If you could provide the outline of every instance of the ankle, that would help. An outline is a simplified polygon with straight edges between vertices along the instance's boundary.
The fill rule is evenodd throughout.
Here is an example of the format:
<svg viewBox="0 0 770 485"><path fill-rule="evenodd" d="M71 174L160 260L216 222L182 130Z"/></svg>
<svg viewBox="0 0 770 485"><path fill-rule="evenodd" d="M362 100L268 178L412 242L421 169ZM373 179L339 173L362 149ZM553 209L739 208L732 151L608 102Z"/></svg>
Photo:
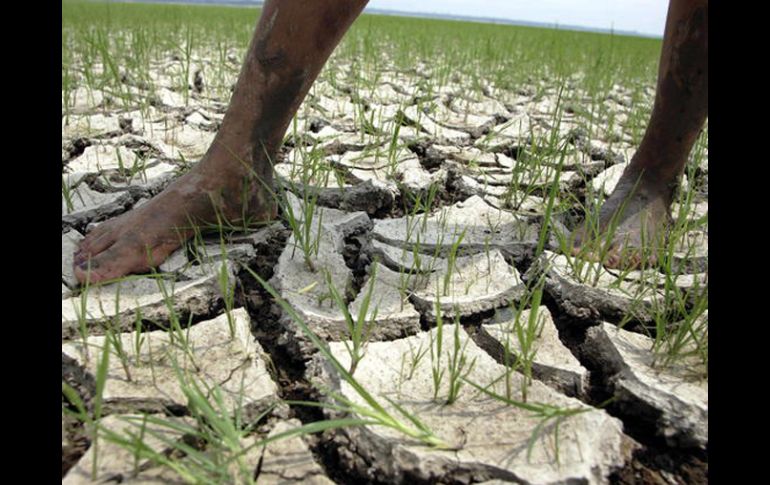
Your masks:
<svg viewBox="0 0 770 485"><path fill-rule="evenodd" d="M221 198L223 214L231 221L242 223L256 220L261 221L273 219L276 214L276 206L272 185L272 170L261 170L261 174L255 170L240 170L236 169L226 177L225 185L221 188Z"/></svg>
<svg viewBox="0 0 770 485"><path fill-rule="evenodd" d="M656 189L661 191L674 190L681 179L682 171L675 167L672 170L672 165L661 159L654 159L637 153L623 174L623 178L627 180L631 180L641 186L651 190Z"/></svg>

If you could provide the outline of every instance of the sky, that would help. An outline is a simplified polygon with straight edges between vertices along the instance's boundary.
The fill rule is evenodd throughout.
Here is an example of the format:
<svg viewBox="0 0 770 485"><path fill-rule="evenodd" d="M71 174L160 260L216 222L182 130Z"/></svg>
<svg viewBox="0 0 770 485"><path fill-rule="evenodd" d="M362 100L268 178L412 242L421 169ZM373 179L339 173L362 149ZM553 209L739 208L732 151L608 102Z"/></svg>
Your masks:
<svg viewBox="0 0 770 485"><path fill-rule="evenodd" d="M436 13L480 17L488 17L584 27L630 31L662 37L669 0L369 0L368 8L396 10L410 12Z"/></svg>

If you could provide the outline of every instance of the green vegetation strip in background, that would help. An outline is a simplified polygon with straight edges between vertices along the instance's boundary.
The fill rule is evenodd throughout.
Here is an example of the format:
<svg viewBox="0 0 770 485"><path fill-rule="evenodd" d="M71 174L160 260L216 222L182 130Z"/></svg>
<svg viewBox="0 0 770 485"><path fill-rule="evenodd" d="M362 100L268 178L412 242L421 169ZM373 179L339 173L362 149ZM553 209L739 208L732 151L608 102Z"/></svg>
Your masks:
<svg viewBox="0 0 770 485"><path fill-rule="evenodd" d="M335 55L343 62L356 62L364 70L376 70L388 57L398 70L411 70L420 65L433 69L433 75L438 78L465 75L489 82L500 88L513 89L543 78L556 79L584 73L584 88L591 92L602 91L616 83L625 86L654 84L662 40L656 39L518 26L364 14L358 19L343 40ZM63 77L68 62L79 58L85 62L98 56L99 46L104 45L117 66L148 68L151 61L166 58L169 51L183 51L185 39L192 39L194 55L213 46L226 51L232 48L242 56L246 49L260 12L258 8L63 1L62 6L62 35Z"/></svg>

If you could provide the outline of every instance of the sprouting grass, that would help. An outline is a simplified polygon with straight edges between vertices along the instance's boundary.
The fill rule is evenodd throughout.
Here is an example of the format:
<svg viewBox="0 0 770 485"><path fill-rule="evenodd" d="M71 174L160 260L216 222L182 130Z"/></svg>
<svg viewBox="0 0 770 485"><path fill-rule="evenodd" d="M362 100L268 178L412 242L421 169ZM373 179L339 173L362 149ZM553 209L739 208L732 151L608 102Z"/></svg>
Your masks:
<svg viewBox="0 0 770 485"><path fill-rule="evenodd" d="M396 168L398 160L396 156L399 143L399 135L401 127L400 119L396 121L393 133L388 146L388 158L390 170L390 175L393 176L396 172Z"/></svg>
<svg viewBox="0 0 770 485"><path fill-rule="evenodd" d="M410 343L409 354L409 370L406 377L406 380L410 380L414 375L414 373L424 357L427 355L430 350L430 346L423 348L423 343L421 340L420 346L415 350ZM405 353L401 358L405 358Z"/></svg>
<svg viewBox="0 0 770 485"><path fill-rule="evenodd" d="M62 58L62 101L63 105L62 108L65 126L69 124L69 120L72 104L72 92L74 85L74 81L69 65L70 59Z"/></svg>
<svg viewBox="0 0 770 485"><path fill-rule="evenodd" d="M365 405L357 404L338 393L327 391L330 397L339 404L321 403L309 404L325 407L339 411L358 414L366 418L366 424L375 424L393 429L407 436L418 440L428 446L446 449L453 448L445 440L437 436L419 418L388 398L384 398L399 412L400 418L388 412L376 398L354 378L352 374L336 359L324 342L319 339L296 312L272 287L250 268L245 269L258 281L298 326L323 357L363 400Z"/></svg>
<svg viewBox="0 0 770 485"><path fill-rule="evenodd" d="M234 306L236 283L230 281L231 277L230 270L227 263L227 253L223 241L221 245L223 256L218 273L218 281L220 290L225 306L225 311L231 336L235 336L235 323L232 314Z"/></svg>
<svg viewBox="0 0 770 485"><path fill-rule="evenodd" d="M419 59L431 59L433 76L420 80L422 91L435 92L458 79L468 80L469 95L482 92L484 84L514 90L547 77L567 79L580 72L585 73L579 84L596 108L590 109L592 125L599 124L601 95L615 83L632 87L631 98L645 99L639 86L649 85L656 75L660 40L515 26L363 15L354 24L335 54L335 59L351 66L346 75L336 74L333 62L320 76L330 81L346 79L353 87L351 99L367 99L367 90L378 84L383 52L389 53L387 61L402 72L412 70ZM252 8L202 7L180 7L172 5L107 4L64 1L63 6L62 53L68 69L62 71L62 78L69 77L67 88L74 89L75 73L87 78L88 86L98 90L106 89L115 94L118 101L139 103L143 94L126 88L120 77L120 68L116 71L109 66L126 66L133 79L151 83L150 95L156 82L148 73L153 66L168 59L169 52L177 53L176 84L185 98L189 97L188 82L193 59L203 58L202 53L215 52L220 62L213 63L208 80L216 80L214 91L225 93L237 75L239 64L260 11ZM237 60L234 64L227 59L232 55Z"/></svg>
<svg viewBox="0 0 770 485"><path fill-rule="evenodd" d="M206 252L202 237L201 231L196 226L193 238L196 258L199 260L200 264L207 265L212 271L216 271L217 282L224 305L226 316L231 337L235 336L235 322L232 313L235 306L235 297L237 282L233 276L228 261L228 253L224 230L225 228L221 218L218 215L219 255L219 263L217 267L212 259Z"/></svg>
<svg viewBox="0 0 770 485"><path fill-rule="evenodd" d="M447 268L444 275L443 288L443 295L447 296L449 295L451 279L453 274L456 269L456 263L460 246L466 234L466 229L464 228L456 237L451 244L447 259Z"/></svg>
<svg viewBox="0 0 770 485"><path fill-rule="evenodd" d="M115 301L115 317L108 320L109 322L105 332L105 344L106 348L112 348L119 360L125 374L128 382L132 382L132 376L130 370L131 366L129 356L125 348L122 340L118 323L119 307L119 293L117 293Z"/></svg>
<svg viewBox="0 0 770 485"><path fill-rule="evenodd" d="M399 283L400 309L403 310L405 304L408 299L414 275L420 272L421 266L421 257L418 251L419 247L419 234L416 242L413 246L413 250L411 254L413 258L413 262L407 271L403 264L399 266ZM406 246L402 250L401 261L405 261L408 254L410 254Z"/></svg>
<svg viewBox="0 0 770 485"><path fill-rule="evenodd" d="M132 180L138 175L143 176L146 171L146 159L137 155L136 154L130 164L123 160L123 156L118 147L115 147L115 151L118 164L117 171L121 178L125 180L126 184L131 184ZM107 184L110 183L107 177L103 177Z"/></svg>
<svg viewBox="0 0 770 485"><path fill-rule="evenodd" d="M559 449L558 445L559 441L559 427L564 420L572 416L585 412L592 411L594 408L586 407L565 408L543 403L538 403L517 401L495 393L487 388L463 378L464 381L479 391L496 400L508 405L530 412L531 416L540 420L533 429L527 445L527 460L530 460L532 451L538 438L547 424L553 421L555 424L554 428L555 458L558 465L559 461Z"/></svg>
<svg viewBox="0 0 770 485"><path fill-rule="evenodd" d="M543 293L544 278L542 276L528 291L527 297L521 299L511 328L506 329L506 338L504 344L504 356L506 368L505 376L506 396L510 400L512 395L511 376L512 371L520 371L523 376L521 380L521 401L527 402L529 385L532 380L533 365L537 352L535 342L540 335L544 324L542 315L538 313ZM515 335L518 347L514 353L511 348L511 334ZM527 319L524 323L521 317L526 306L531 307ZM512 361L511 356L516 356Z"/></svg>
<svg viewBox="0 0 770 485"><path fill-rule="evenodd" d="M436 317L436 328L431 330L431 343L430 347L431 369L431 373L433 385L433 399L437 401L446 369L441 363L443 340L443 313L440 304L440 297L438 294L434 304ZM433 331L435 329L435 335Z"/></svg>
<svg viewBox="0 0 770 485"><path fill-rule="evenodd" d="M106 439L133 452L135 464L142 460L169 468L188 483L254 483L252 464L247 462L245 454L256 445L248 445L246 439L258 422L270 411L270 406L251 423L243 423L239 408L231 410L218 386L209 386L184 372L174 363L181 389L186 397L191 423L151 415L131 416L122 417L128 429L120 433L102 426L101 431ZM164 446L159 451L148 445L145 436L159 441ZM165 451L173 449L176 453Z"/></svg>
<svg viewBox="0 0 770 485"><path fill-rule="evenodd" d="M321 239L323 211L321 210L317 211L317 194L304 198L300 214L296 214L292 205L288 200L284 206L285 210L284 214L288 222L293 234L295 243L294 247L295 251L298 247L302 252L305 264L312 271L316 271L316 267L313 261L317 255L320 247Z"/></svg>
<svg viewBox="0 0 770 485"><path fill-rule="evenodd" d="M88 306L87 306L90 287L90 275L91 263L89 259L87 262L87 276L86 281L80 292L78 299L79 305L75 306L75 311L78 323L78 333L82 341L85 354L84 354L86 362L88 362L90 355L88 351L87 339L89 335L88 326Z"/></svg>
<svg viewBox="0 0 770 485"><path fill-rule="evenodd" d="M73 188L68 184L66 179L62 174L62 197L65 203L66 207L66 212L71 213L74 209L72 194Z"/></svg>
<svg viewBox="0 0 770 485"><path fill-rule="evenodd" d="M666 243L658 254L660 258L659 269L646 284L655 287L661 296L651 302L650 309L653 323L653 327L650 332L654 340L652 351L655 355L655 366L665 367L681 361L689 362L689 366L695 375L708 375L708 284L700 280L698 275L694 276L692 285L688 288L680 288L678 284L679 279L688 278L680 264L675 264L678 259L689 259L697 247L688 243L687 236L693 231L700 231L703 223L708 221L692 221L687 218L686 214L692 202L689 195L681 194L680 199L681 211L669 233ZM679 241L687 241L683 252ZM694 365L698 361L700 365Z"/></svg>
<svg viewBox="0 0 770 485"><path fill-rule="evenodd" d="M192 379L184 388L192 412L193 424L149 415L122 417L129 428L120 433L102 427L103 438L133 452L136 461L145 460L155 465L163 466L173 471L187 483L222 483L255 484L256 463L248 454L257 454L271 443L289 438L317 433L330 429L371 424L365 419L342 419L313 422L261 439L254 428L272 409L267 409L250 424L242 423L237 413L233 414L223 403L218 387L207 389ZM167 448L158 452L147 444L145 436L155 438ZM175 440L168 435L176 435L181 437Z"/></svg>
<svg viewBox="0 0 770 485"><path fill-rule="evenodd" d="M66 411L77 418L86 425L87 430L90 435L93 458L91 473L92 480L96 480L98 465L99 449L98 422L102 415L103 411L103 396L109 368L110 350L110 340L105 339L100 355L95 377L95 391L91 405L91 409L87 409L83 401L77 392L62 379L62 394L68 400L70 404L75 410L66 409ZM84 341L84 350L88 347Z"/></svg>
<svg viewBox="0 0 770 485"><path fill-rule="evenodd" d="M115 349L120 356L123 343L119 336L111 334L111 329L107 330L96 374L96 393L91 410L86 409L81 398L74 389L62 381L62 393L76 411L69 411L87 425L90 433L94 458L92 478L96 479L100 440L110 442L129 450L133 456L134 471L139 472L149 464L167 467L187 483L253 483L254 461L247 454L278 440L321 432L329 429L367 425L379 425L391 427L430 446L449 448L448 444L433 434L419 418L391 400L391 404L407 422L392 415L352 377L313 335L314 341L322 352L365 399L368 406L359 405L334 392L328 394L339 404L287 401L288 404L323 407L358 414L364 418L333 419L310 423L265 438L255 437L256 426L271 411L270 407L249 423L244 422L240 414L243 403L226 403L219 384L210 385L189 373L186 363L190 358L192 350L179 325L179 318L170 307L171 335L172 345L181 350L184 361L180 362L176 353L165 351L163 358L169 359L176 373L176 381L187 399L188 421L152 415L121 417L128 427L120 432L99 425L102 414L102 396L107 377L110 356L116 341L120 347ZM150 439L163 445L159 450L149 444ZM151 367L155 359L149 346ZM241 399L245 396L243 392L238 392Z"/></svg>
<svg viewBox="0 0 770 485"><path fill-rule="evenodd" d="M547 236L552 227L551 223L551 219L559 190L559 178L562 171L564 156L562 151L561 159L555 173L553 182L551 182L550 189L548 193L548 199L542 223L535 254L538 256L542 254L547 240Z"/></svg>
<svg viewBox="0 0 770 485"><path fill-rule="evenodd" d="M376 280L377 270L377 263L376 260L371 269L368 288L362 301L357 315L355 320L351 314L347 304L337 290L330 272L325 271L326 283L328 288L334 301L342 313L345 319L350 339L350 343L346 340L344 343L351 357L351 363L348 372L353 375L360 360L364 357L366 344L369 338L370 333L378 312L378 308L374 308L370 315L369 310Z"/></svg>
<svg viewBox="0 0 770 485"><path fill-rule="evenodd" d="M691 357L702 365L694 366L692 359L690 367L695 375L708 375L708 290L698 283L689 291L697 295L694 302L689 305L683 291L675 286L673 277L666 274L663 292L664 296L662 303L654 302L653 307L654 341L652 349L655 355L655 366L665 367Z"/></svg>
<svg viewBox="0 0 770 485"><path fill-rule="evenodd" d="M154 279L162 296L163 303L169 313L167 331L169 335L171 345L181 350L184 356L197 371L201 369L194 355L193 349L189 339L189 335L193 314L189 314L187 323L183 325L174 305L174 294L173 281L171 289L167 288L164 278L156 273L152 273L156 276Z"/></svg>
<svg viewBox="0 0 770 485"><path fill-rule="evenodd" d="M566 153L572 146L565 141L561 128L568 112L591 139L603 139L619 128L636 145L641 140L653 101L648 88L654 85L661 40L512 26L365 15L356 21L318 78L326 83L310 101L339 95L355 112L327 114L358 134L364 156L386 159L388 176L394 176L409 131L400 113L413 103L422 117L424 108L444 104L469 115L475 102L494 97L512 111L520 92L530 92L536 102L556 100L545 117L549 129L541 132L530 126L502 199L505 208L517 209L531 196L543 197L545 205L534 255L537 259L548 247L549 236L555 236L577 279L596 286L605 272L599 263L570 255L572 241L555 231L554 218L578 206L594 230L604 195L588 193L585 201L563 191L560 182ZM65 125L74 114L81 114L83 102L107 114L138 109L145 117L161 89L172 89L189 108L208 96L225 107L260 10L255 9L77 2L68 0L62 3L62 114ZM685 292L675 282L684 272L677 266L671 243L661 249L658 281L627 284L631 271L616 271L614 289L625 292L641 306L651 293L662 295L651 303L653 348L658 368L692 357L708 363L707 288L697 286ZM227 469L247 450L235 442L254 432L218 405L215 389L206 389L182 375L197 424L184 430L209 442L206 452L172 443L167 445L188 454L183 464L141 446L154 423L148 416L136 422L136 434L120 438L135 451L135 458L162 461L192 482L216 478L230 483ZM414 415L391 401L395 412L386 410L381 399L359 385L353 375L364 354L373 318L370 311L375 268L358 315L351 315L344 297L330 283L330 298L341 308L348 326L351 366L344 370L318 339L308 335L320 352L363 399L363 406L330 391L331 403L297 403L324 406L363 417L312 423L282 436L311 433L339 426L380 425L395 429L430 446L449 447ZM330 170L322 147L308 144L295 117L293 143L297 161L288 183L276 195L305 266L315 272L323 219L318 203L319 191L333 174L342 187L340 173ZM445 246L449 263L443 282L436 280L439 295L446 298L465 233L448 231L439 214L438 239L428 266L423 233L437 203L440 186L434 183L425 193L402 194L408 232L401 259L411 256L413 264L400 270L399 288L404 306L415 286L430 278ZM445 327L437 299L437 324L431 331L431 346L413 349L401 364L408 379L426 356L431 356L434 400L455 401L473 366L459 342L460 322ZM513 400L510 376L505 396L489 396L527 410L542 420L529 444L528 455L537 436L549 422L557 425L577 411L529 402L527 394L540 319L537 313L543 291L540 283L518 307L531 307L530 319L515 321L512 331L520 346L515 356L507 346L506 372L522 372L521 403ZM185 350L182 358L195 363L187 332L191 323L176 315L168 279L154 275L172 316L167 327L174 345ZM693 191L684 191L671 233L678 235L707 226L707 220L690 221L687 214L694 208ZM223 256L217 279L232 333L231 311L235 304L235 280L226 267L227 251L221 243ZM392 117L374 99L385 82L409 96L389 106ZM130 183L145 172L147 159L121 160L117 172ZM115 323L107 332L108 345L131 379ZM80 293L79 338L88 338L86 303L90 289L88 282ZM202 98L190 92L191 73L203 66L208 91ZM630 109L619 115L607 102L608 95L619 96L614 84L624 87ZM134 344L137 358L142 347L152 353L142 334L142 314L136 312ZM62 179L62 199L65 210L71 211L79 194ZM192 244L201 263L210 261L199 233ZM597 238L599 258L604 257L614 230ZM454 329L454 345L442 349L443 331ZM491 143L504 124L499 124L480 140ZM694 151L696 159L704 153L706 135ZM287 187L299 198L299 205L289 204ZM179 166L192 166L180 153ZM483 248L490 261L490 237ZM485 170L482 164L470 162L474 170ZM482 187L487 191L494 187L486 180ZM164 116L161 126L174 121Z"/></svg>
<svg viewBox="0 0 770 485"><path fill-rule="evenodd" d="M146 342L145 336L143 332L143 321L141 308L137 308L135 315L134 322L134 338L133 349L135 357L134 365L138 365L140 361L140 357L145 340Z"/></svg>
<svg viewBox="0 0 770 485"><path fill-rule="evenodd" d="M472 371L475 365L476 357L469 361L466 354L466 348L471 339L466 339L462 345L460 335L461 329L459 313L456 309L455 313L454 324L453 345L451 351L447 353L448 388L447 397L445 403L449 405L455 402L459 396L460 390L465 379Z"/></svg>
<svg viewBox="0 0 770 485"><path fill-rule="evenodd" d="M328 176L328 172L319 160L319 152L312 150L309 155L305 156L303 151L303 158L297 184L290 182L292 187L296 187L300 195L298 207L293 204L290 196L291 192L290 187L281 187L278 195L285 219L291 229L294 240L294 251L300 249L305 263L308 269L315 272L317 269L313 261L317 255L320 247L323 224L323 210L318 207L318 199L321 191L314 184ZM279 184L284 185L279 176Z"/></svg>
<svg viewBox="0 0 770 485"><path fill-rule="evenodd" d="M412 242L412 237L419 222L421 230L416 233L418 235L426 229L427 222L439 188L436 184L431 184L426 194L418 193L414 195L407 194L404 200L404 205L406 229L406 242Z"/></svg>
<svg viewBox="0 0 770 485"><path fill-rule="evenodd" d="M401 261L406 261L407 255L411 256L413 262L407 270L402 263L399 269L399 290L401 297L401 310L406 301L415 276L427 272L432 272L433 266L437 260L433 257L431 265L427 266L423 264L422 246L421 241L423 232L426 228L429 215L439 189L437 184L431 184L426 193L408 194L404 198L405 224L405 239L406 243L402 249ZM443 239L443 233L439 236Z"/></svg>
<svg viewBox="0 0 770 485"><path fill-rule="evenodd" d="M571 233L567 234L559 230L553 232L558 241L560 252L566 256L572 275L579 281L592 286L597 286L604 271L603 264L607 259L613 247L613 242L620 227L621 217L628 203L628 199L622 201L613 217L605 224L600 224L600 210L603 200L600 196L599 203L584 206L585 218L579 227ZM657 249L654 242L643 240L639 249L641 261L650 261ZM577 254L573 254L573 249L576 248L575 239L579 232L584 235ZM628 248L622 258L626 258L634 249ZM626 273L632 270L630 266L623 270ZM619 283L623 278L618 278ZM545 241L541 238L541 244Z"/></svg>
<svg viewBox="0 0 770 485"><path fill-rule="evenodd" d="M254 483L254 460L245 455L249 452L265 446L272 442L296 436L315 433L333 428L374 424L371 420L359 419L328 420L301 426L266 438L256 439L249 443L248 438L256 433L255 428L271 410L272 406L248 423L244 422L241 413L245 392L236 392L239 402L226 402L219 384L210 385L189 373L186 363L191 357L192 348L178 324L179 320L173 308L169 308L172 328L169 333L173 347L182 351L183 361L179 361L177 354L166 349L160 359L169 361L176 374L176 382L187 399L186 407L189 418L186 422L175 418L166 418L159 415L121 416L127 428L120 432L101 425L100 420L103 414L102 397L106 382L111 354L117 354L125 367L130 365L120 335L113 333L113 326L108 326L100 351L100 359L96 373L96 391L91 407L87 409L78 393L62 380L62 394L74 410L64 408L87 426L93 453L92 479L96 479L99 459L99 442L107 441L127 449L132 454L135 475L150 466L160 465L171 470L187 483ZM134 340L138 357L141 344L141 318L137 317L137 331ZM154 359L151 348L148 344L149 364L154 375ZM162 445L160 449L150 446L151 440ZM116 299L116 314L121 310Z"/></svg>

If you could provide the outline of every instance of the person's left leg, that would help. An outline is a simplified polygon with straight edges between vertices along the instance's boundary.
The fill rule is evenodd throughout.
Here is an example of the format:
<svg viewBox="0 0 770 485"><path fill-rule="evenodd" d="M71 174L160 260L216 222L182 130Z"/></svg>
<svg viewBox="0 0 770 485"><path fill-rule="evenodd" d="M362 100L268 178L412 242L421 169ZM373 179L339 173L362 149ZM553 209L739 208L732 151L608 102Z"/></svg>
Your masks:
<svg viewBox="0 0 770 485"><path fill-rule="evenodd" d="M599 222L599 238L609 231L615 231L603 263L609 267L636 267L655 262L654 248L663 241L670 219L670 208L675 190L692 148L707 118L708 108L708 0L670 0L659 67L656 96L650 121L639 148L613 192L600 209ZM576 233L574 254L583 254L591 231L585 227Z"/></svg>
<svg viewBox="0 0 770 485"><path fill-rule="evenodd" d="M265 4L222 124L209 150L197 165L144 205L98 226L81 243L75 255L75 275L80 282L98 282L148 270L162 262L194 234L196 225L216 224L220 218L235 221L272 219L276 214L275 196L272 192L272 160L280 146L289 123L328 58L347 30L366 5L367 0L268 0Z"/></svg>

